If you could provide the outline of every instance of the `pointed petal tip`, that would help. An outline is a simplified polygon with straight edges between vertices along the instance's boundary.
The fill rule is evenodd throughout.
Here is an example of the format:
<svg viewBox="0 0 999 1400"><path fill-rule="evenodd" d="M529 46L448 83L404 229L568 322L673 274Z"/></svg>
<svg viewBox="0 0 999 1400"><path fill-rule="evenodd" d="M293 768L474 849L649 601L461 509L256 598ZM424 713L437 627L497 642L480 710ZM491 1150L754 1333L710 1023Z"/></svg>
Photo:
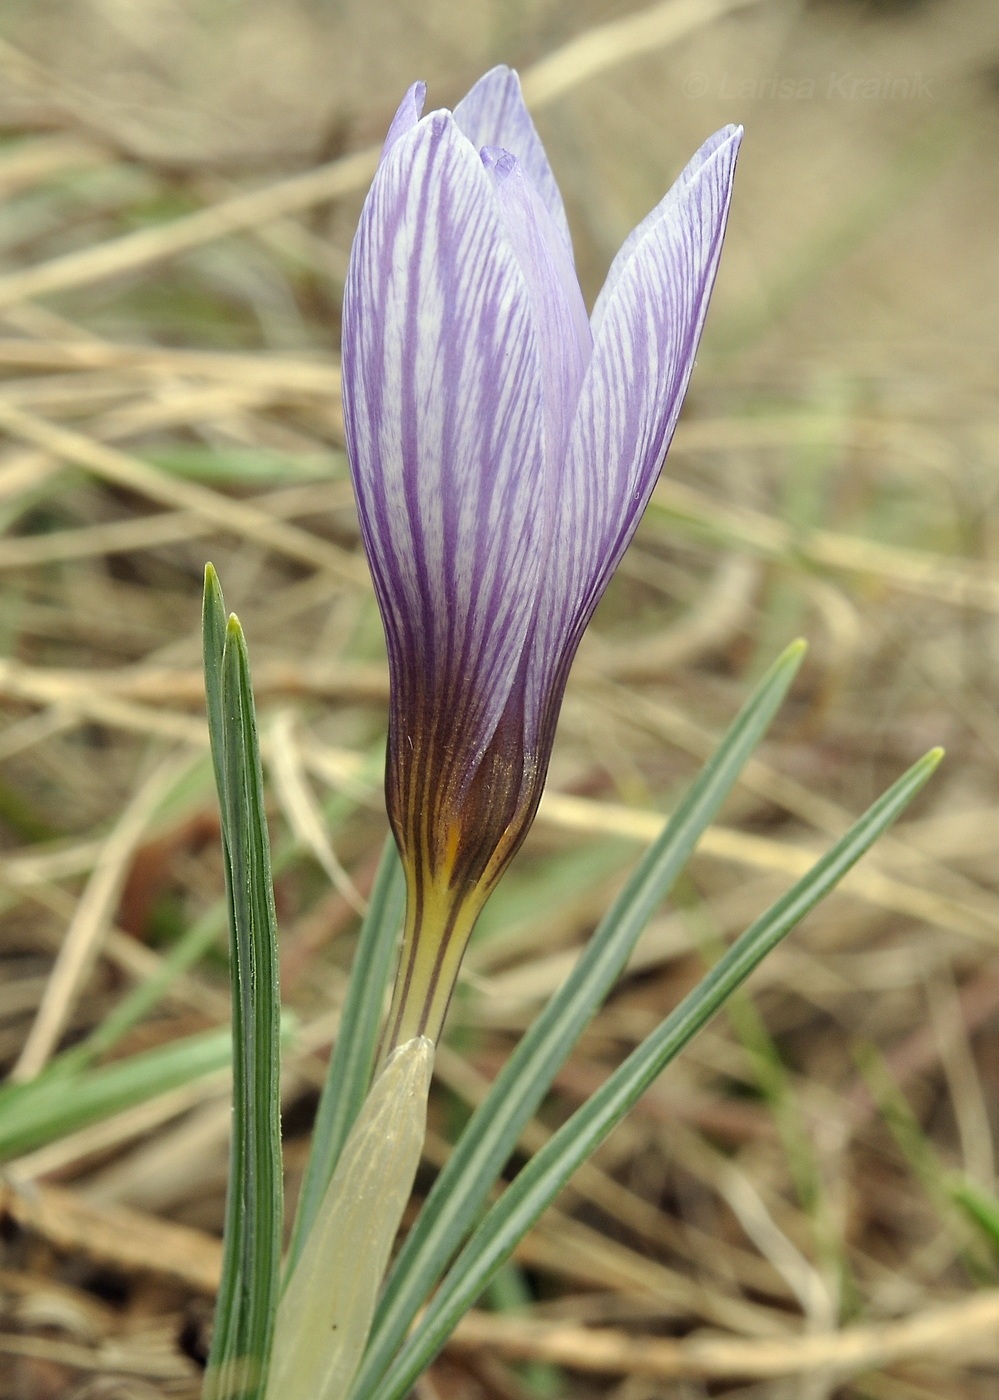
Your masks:
<svg viewBox="0 0 999 1400"><path fill-rule="evenodd" d="M427 86L424 81L416 81L409 88L403 98L391 123L382 148L382 158L403 137L419 123L425 102Z"/></svg>
<svg viewBox="0 0 999 1400"><path fill-rule="evenodd" d="M555 177L523 97L519 76L515 69L501 63L479 79L454 109L456 123L478 150L486 146L502 148L513 153L546 205L571 261L572 247L567 220Z"/></svg>
<svg viewBox="0 0 999 1400"><path fill-rule="evenodd" d="M489 70L477 80L470 92L495 86L507 84L512 78L518 89L520 88L520 81L518 72L509 65L501 62Z"/></svg>
<svg viewBox="0 0 999 1400"><path fill-rule="evenodd" d="M478 162L478 154L464 136L449 109L439 108L426 113L402 125L398 132L394 121L383 148L382 161L390 154L396 155L395 147L400 147L404 161L412 161L415 150L428 140L433 143L441 139L456 140L465 146L469 157L474 154Z"/></svg>
<svg viewBox="0 0 999 1400"><path fill-rule="evenodd" d="M688 179L703 170L711 158L721 151L726 151L736 154L740 148L744 133L744 127L737 124L727 124L706 139L688 163L681 175L680 180Z"/></svg>
<svg viewBox="0 0 999 1400"><path fill-rule="evenodd" d="M591 327L595 337L620 279L640 248L657 235L661 236L668 232L671 221L688 219L703 199L716 210L715 225L723 231L732 194L737 160L744 132L742 125L729 124L709 136L691 158L659 204L641 221L627 238L613 261L591 315Z"/></svg>
<svg viewBox="0 0 999 1400"><path fill-rule="evenodd" d="M707 172L709 166L719 159L727 166L729 182L734 178L735 165L739 155L744 135L744 126L736 124L728 124L720 130L704 144L687 169L691 177ZM700 158L699 168L693 164Z"/></svg>

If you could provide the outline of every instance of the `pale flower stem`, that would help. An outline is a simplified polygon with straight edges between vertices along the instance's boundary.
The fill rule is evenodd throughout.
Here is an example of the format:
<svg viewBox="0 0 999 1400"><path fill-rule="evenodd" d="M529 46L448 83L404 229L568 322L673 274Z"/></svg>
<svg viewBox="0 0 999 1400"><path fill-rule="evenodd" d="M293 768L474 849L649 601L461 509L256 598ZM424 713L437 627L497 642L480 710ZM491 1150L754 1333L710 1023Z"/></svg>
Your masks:
<svg viewBox="0 0 999 1400"><path fill-rule="evenodd" d="M350 1133L302 1253L279 1305L266 1400L342 1400L360 1361L390 1253L409 1196L422 1150L434 1050L431 1040L419 1036L400 1046L391 1056L373 1086Z"/></svg>
<svg viewBox="0 0 999 1400"><path fill-rule="evenodd" d="M484 900L477 892L453 909L448 893L438 898L424 896L424 910L419 923L414 916L412 895L408 902L403 944L392 1003L386 1025L382 1053L389 1054L397 1047L416 1037L428 1037L435 1045L439 1039L466 945Z"/></svg>

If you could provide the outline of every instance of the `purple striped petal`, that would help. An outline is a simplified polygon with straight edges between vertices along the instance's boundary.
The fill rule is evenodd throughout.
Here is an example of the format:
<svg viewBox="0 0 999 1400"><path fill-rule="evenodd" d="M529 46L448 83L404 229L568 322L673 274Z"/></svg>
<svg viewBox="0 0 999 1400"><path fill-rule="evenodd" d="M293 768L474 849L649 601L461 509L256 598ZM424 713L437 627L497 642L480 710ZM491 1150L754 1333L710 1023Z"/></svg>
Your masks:
<svg viewBox="0 0 999 1400"><path fill-rule="evenodd" d="M537 334L525 280L500 219L492 178L448 113L432 113L396 141L380 166L366 201L351 256L343 318L343 384L346 430L363 536L386 631L391 671L394 767L406 769L414 746L434 753L436 788L469 783L504 711L521 662L551 527L544 449L544 398Z"/></svg>
<svg viewBox="0 0 999 1400"><path fill-rule="evenodd" d="M578 281L557 235L547 209L515 156L506 151L485 147L481 153L483 165L493 179L498 208L507 237L523 273L532 308L539 349L545 404L547 473L550 489L556 489L583 378L593 348L590 327Z"/></svg>
<svg viewBox="0 0 999 1400"><path fill-rule="evenodd" d="M515 155L546 206L572 263L572 244L562 198L542 144L523 99L518 73L501 64L484 75L454 109L455 121L477 149L492 147L503 149Z"/></svg>
<svg viewBox="0 0 999 1400"><path fill-rule="evenodd" d="M592 329L595 336L604 312L621 276L638 246L658 222L667 217L683 217L682 206L688 187L697 180L703 167L718 150L736 140L736 153L741 139L741 128L729 124L707 139L691 159L660 203L635 227L625 240L612 262L594 307L591 319Z"/></svg>
<svg viewBox="0 0 999 1400"><path fill-rule="evenodd" d="M643 231L621 258L611 286L594 315L594 349L573 425L552 559L539 612L529 712L540 716L550 708L551 692L559 687L583 630L635 530L655 484L682 406L718 265L742 131L735 127L708 141L652 215L640 227Z"/></svg>

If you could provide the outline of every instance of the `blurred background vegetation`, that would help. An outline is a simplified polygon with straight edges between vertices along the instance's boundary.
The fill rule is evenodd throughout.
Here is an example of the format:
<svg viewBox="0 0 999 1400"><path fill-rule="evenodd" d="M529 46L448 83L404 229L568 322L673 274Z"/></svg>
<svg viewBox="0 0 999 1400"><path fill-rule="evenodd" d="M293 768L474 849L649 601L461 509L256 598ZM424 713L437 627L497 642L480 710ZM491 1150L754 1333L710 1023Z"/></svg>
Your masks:
<svg viewBox="0 0 999 1400"><path fill-rule="evenodd" d="M420 1387L420 1400L523 1400L527 1397L986 1400L999 1380L999 1298L994 1155L999 1079L998 409L999 14L991 0L671 0L644 10L608 0L5 0L0 29L0 914L0 1056L14 1083L50 1088L0 1101L0 1396L5 1400L139 1400L196 1395L218 1265L228 1119L220 855L198 672L201 569L211 556L249 637L259 692L279 875L284 997L293 1015L285 1098L288 1186L293 1197L362 906L386 828L379 786L386 690L381 634L361 555L342 442L337 365L339 301L351 238L376 146L406 85L425 77L432 107L452 105L493 62L518 66L566 199L584 291L591 300L616 249L707 135L729 120L747 126L726 253L688 405L653 505L579 655L551 773L552 799L478 930L441 1052L421 1194L469 1110L763 666L796 633L812 647L791 704L522 1145L529 1154L697 978L706 962L908 763L940 741L947 763L900 829L790 941L646 1098L535 1232Z"/></svg>

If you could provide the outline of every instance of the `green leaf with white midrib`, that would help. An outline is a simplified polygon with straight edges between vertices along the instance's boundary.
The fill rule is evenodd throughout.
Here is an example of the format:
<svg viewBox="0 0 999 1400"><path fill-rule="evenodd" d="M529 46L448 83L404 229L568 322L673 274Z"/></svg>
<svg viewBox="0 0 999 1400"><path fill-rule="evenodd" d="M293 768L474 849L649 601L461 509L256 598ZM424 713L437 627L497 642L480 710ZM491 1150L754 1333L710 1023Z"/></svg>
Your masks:
<svg viewBox="0 0 999 1400"><path fill-rule="evenodd" d="M462 1135L400 1251L382 1297L363 1362L352 1390L352 1400L366 1400L389 1364L426 1297L478 1217L493 1184L514 1149L518 1138L590 1019L616 981L646 923L691 854L701 834L711 823L781 704L804 655L804 643L791 645L764 677L728 731L711 761L706 765L588 943L576 967L523 1038Z"/></svg>
<svg viewBox="0 0 999 1400"><path fill-rule="evenodd" d="M233 1124L221 1284L203 1394L206 1400L256 1400L264 1382L278 1292L282 1214L282 1165L280 1145L280 1014L276 923L262 776L247 653L240 625L233 616L226 625L222 594L211 566L206 572L204 631L206 694L213 758L220 799L222 834L231 925L230 966L232 989L233 1070Z"/></svg>
<svg viewBox="0 0 999 1400"><path fill-rule="evenodd" d="M239 623L233 616L228 624L223 665L223 701L227 727L226 760L229 807L229 836L236 915L239 984L244 1011L241 1053L245 1063L245 1181L242 1186L246 1203L243 1267L244 1304L247 1310L246 1333L255 1365L259 1360L259 1379L252 1368L244 1381L243 1395L256 1395L263 1386L278 1293L283 1215L283 1170L280 1117L280 1008L277 926L270 862L270 849L254 705L245 643Z"/></svg>
<svg viewBox="0 0 999 1400"><path fill-rule="evenodd" d="M220 812L221 840L230 935L231 1049L235 1053L243 1040L242 1013L235 948L236 915L233 897L233 878L228 831L229 815L225 754L226 738L222 686L226 631L226 619L222 591L213 565L206 565L202 620L206 713ZM242 1329L240 1305L241 1260L238 1248L244 1237L244 1196L238 1185L245 1178L245 1135L235 1127L245 1119L245 1098L242 1088L242 1073L234 1067L233 1096L233 1130L230 1141L227 1194L223 1232L223 1257L219 1291L217 1296L210 1354L202 1400L213 1394L223 1397L226 1369L231 1355L240 1353Z"/></svg>
<svg viewBox="0 0 999 1400"><path fill-rule="evenodd" d="M298 1259L350 1131L370 1085L378 1049L380 1027L388 981L391 974L405 902L405 880L394 839L390 834L386 841L359 938L335 1044L314 1125L312 1143L301 1192L293 1236L285 1268L286 1280Z"/></svg>
<svg viewBox="0 0 999 1400"><path fill-rule="evenodd" d="M228 817L227 803L224 799L226 788L225 747L225 724L222 694L222 683L227 624L222 590L214 567L209 563L205 570L205 578L202 620L206 715L210 739L210 748L220 808L225 862L229 865L228 843L226 837Z"/></svg>
<svg viewBox="0 0 999 1400"><path fill-rule="evenodd" d="M526 1165L487 1214L445 1278L417 1326L379 1385L369 1392L370 1400L400 1400L440 1349L462 1316L475 1302L495 1272L563 1187L673 1058L796 923L825 896L911 801L939 763L942 753L935 749L906 773L802 878L737 940L701 982L555 1134Z"/></svg>

